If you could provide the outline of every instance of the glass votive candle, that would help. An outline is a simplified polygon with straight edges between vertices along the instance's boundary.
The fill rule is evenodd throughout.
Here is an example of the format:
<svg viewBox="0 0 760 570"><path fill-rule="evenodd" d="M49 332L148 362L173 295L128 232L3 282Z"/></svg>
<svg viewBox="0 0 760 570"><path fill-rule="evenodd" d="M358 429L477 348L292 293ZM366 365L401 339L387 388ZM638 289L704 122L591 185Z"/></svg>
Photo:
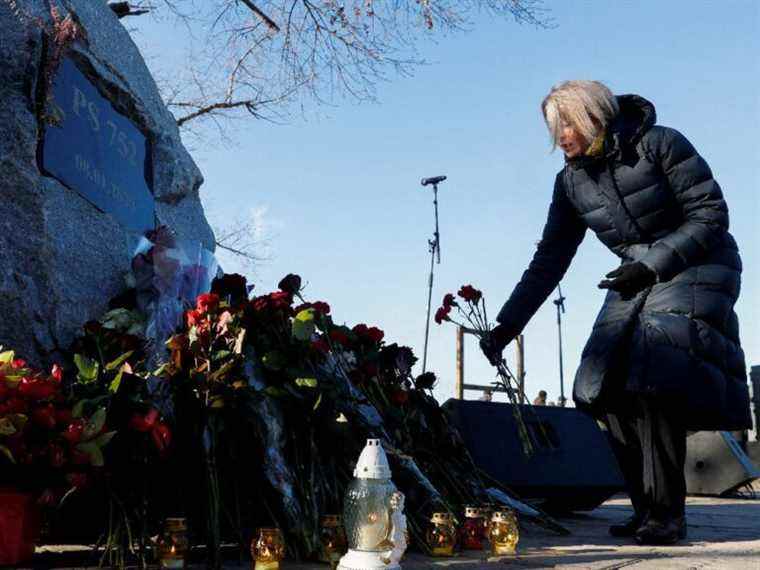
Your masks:
<svg viewBox="0 0 760 570"><path fill-rule="evenodd" d="M164 529L158 544L158 553L159 563L162 568L184 568L186 567L189 544L187 536L187 526L185 518L167 518L164 522Z"/></svg>
<svg viewBox="0 0 760 570"><path fill-rule="evenodd" d="M519 529L514 511L510 510L499 510L492 513L489 536L491 543L491 551L492 555L507 555L514 554L519 540Z"/></svg>
<svg viewBox="0 0 760 570"><path fill-rule="evenodd" d="M253 570L279 570L280 566L280 562L284 559L285 549L284 539L281 531L277 528L260 528L257 535L252 542L251 549L254 562Z"/></svg>
<svg viewBox="0 0 760 570"><path fill-rule="evenodd" d="M488 533L484 515L481 509L476 507L469 506L465 508L465 519L460 532L462 547L467 550L482 550Z"/></svg>
<svg viewBox="0 0 760 570"><path fill-rule="evenodd" d="M320 526L321 560L332 564L337 563L340 559L347 551L347 539L340 515L325 515L321 517Z"/></svg>
<svg viewBox="0 0 760 570"><path fill-rule="evenodd" d="M428 530L426 538L431 551L432 556L439 557L449 557L454 555L454 551L457 539L457 531L453 517L450 513L445 512L441 513L434 513L430 521L431 525Z"/></svg>

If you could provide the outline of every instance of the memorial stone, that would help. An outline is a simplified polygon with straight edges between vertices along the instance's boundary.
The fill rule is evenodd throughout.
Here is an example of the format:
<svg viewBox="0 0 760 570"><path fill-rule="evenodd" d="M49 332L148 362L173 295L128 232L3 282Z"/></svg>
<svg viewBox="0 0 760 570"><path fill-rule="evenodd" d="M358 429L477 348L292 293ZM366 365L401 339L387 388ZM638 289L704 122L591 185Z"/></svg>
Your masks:
<svg viewBox="0 0 760 570"><path fill-rule="evenodd" d="M56 351L67 348L82 324L106 311L108 300L122 290L135 244L144 231L158 225L168 225L180 239L194 241L212 251L215 241L198 196L203 177L182 143L175 120L162 101L158 89L130 35L103 0L0 0L0 165L2 196L0 203L0 257L3 267L0 277L0 342L36 364L48 364L56 358ZM64 18L71 13L85 32L82 39L71 45L48 81L44 69L55 47L44 29L51 30L55 11Z"/></svg>

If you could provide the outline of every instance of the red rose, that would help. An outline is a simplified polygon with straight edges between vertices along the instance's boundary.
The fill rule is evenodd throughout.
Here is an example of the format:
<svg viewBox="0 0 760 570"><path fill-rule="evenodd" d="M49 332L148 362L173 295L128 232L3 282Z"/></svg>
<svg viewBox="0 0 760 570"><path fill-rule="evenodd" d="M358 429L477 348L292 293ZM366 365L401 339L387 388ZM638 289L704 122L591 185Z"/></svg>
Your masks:
<svg viewBox="0 0 760 570"><path fill-rule="evenodd" d="M18 358L19 359L14 359L12 363L12 368L17 369L22 368L26 368L27 363L25 360Z"/></svg>
<svg viewBox="0 0 760 570"><path fill-rule="evenodd" d="M56 390L57 386L53 383L42 380L43 379L29 378L24 377L20 382L18 386L18 392L20 396L32 400L46 400L53 396Z"/></svg>
<svg viewBox="0 0 760 570"><path fill-rule="evenodd" d="M1 374L0 376L0 402L4 401L7 397L10 391L5 381L5 379Z"/></svg>
<svg viewBox="0 0 760 570"><path fill-rule="evenodd" d="M217 294L211 293L206 293L198 296L196 302L196 310L201 313L213 312L218 308L219 304L219 298Z"/></svg>
<svg viewBox="0 0 760 570"><path fill-rule="evenodd" d="M56 427L55 411L52 405L48 404L48 405L36 408L32 413L32 419L34 423L40 426L51 430Z"/></svg>
<svg viewBox="0 0 760 570"><path fill-rule="evenodd" d="M28 406L27 402L20 398L16 397L11 397L7 402L7 408L9 413L20 414L25 414L28 410Z"/></svg>
<svg viewBox="0 0 760 570"><path fill-rule="evenodd" d="M481 291L477 290L471 285L463 285L458 292L459 296L469 302L476 303L481 299L482 295Z"/></svg>
<svg viewBox="0 0 760 570"><path fill-rule="evenodd" d="M63 370L58 364L54 364L51 371L51 377L57 382L61 382L63 377Z"/></svg>
<svg viewBox="0 0 760 570"><path fill-rule="evenodd" d="M171 432L168 426L162 422L158 422L151 431L151 437L157 450L161 453L165 453L171 442Z"/></svg>
<svg viewBox="0 0 760 570"><path fill-rule="evenodd" d="M81 419L76 419L71 422L66 429L62 435L62 437L68 441L72 445L78 444L81 439L85 426L85 421Z"/></svg>
<svg viewBox="0 0 760 570"><path fill-rule="evenodd" d="M65 409L60 409L56 410L55 416L56 418L56 422L60 425L65 425L72 421L72 411L69 409L63 408Z"/></svg>
<svg viewBox="0 0 760 570"><path fill-rule="evenodd" d="M439 308L436 312L434 319L436 323L440 325L444 320L449 320L448 315L451 310L450 306L448 307L444 306Z"/></svg>

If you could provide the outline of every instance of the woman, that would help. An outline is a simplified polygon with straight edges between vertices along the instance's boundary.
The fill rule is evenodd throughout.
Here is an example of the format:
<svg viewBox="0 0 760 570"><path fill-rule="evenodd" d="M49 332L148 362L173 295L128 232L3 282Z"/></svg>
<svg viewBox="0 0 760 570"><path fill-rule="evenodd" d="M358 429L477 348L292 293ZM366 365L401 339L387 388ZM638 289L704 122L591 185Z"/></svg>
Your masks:
<svg viewBox="0 0 760 570"><path fill-rule="evenodd" d="M609 529L614 536L633 536L640 544L671 544L686 536L684 466L687 430L743 430L751 427L745 364L733 307L739 293L742 266L735 241L728 231L728 211L720 188L707 165L684 136L674 129L656 125L655 106L638 95L614 96L606 86L596 81L567 81L553 88L541 107L555 146L563 148L566 166L557 174L547 222L531 263L497 317L498 324L481 344L488 359L496 363L506 345L516 337L563 277L588 227L622 262L597 285L609 290L583 352L572 393L577 406L606 421L635 511L630 520Z"/></svg>

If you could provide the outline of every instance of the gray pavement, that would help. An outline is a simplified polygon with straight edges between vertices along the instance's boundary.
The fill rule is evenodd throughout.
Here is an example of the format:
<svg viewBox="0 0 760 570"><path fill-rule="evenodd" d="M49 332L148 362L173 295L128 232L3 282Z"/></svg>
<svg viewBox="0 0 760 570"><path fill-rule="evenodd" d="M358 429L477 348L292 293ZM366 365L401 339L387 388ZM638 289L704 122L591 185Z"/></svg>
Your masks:
<svg viewBox="0 0 760 570"><path fill-rule="evenodd" d="M573 532L570 536L561 537L534 527L524 528L516 556L491 560L468 552L452 559L429 559L413 553L402 563L405 570L452 568L456 570L472 570L508 568L544 568L609 570L621 568L644 569L725 569L760 570L760 500L690 497L687 502L688 538L678 545L667 547L641 547L629 540L612 538L606 533L609 525L630 515L630 503L626 497L615 497L590 513L577 514L559 520ZM282 570L327 570L327 565L285 562ZM250 565L241 566L229 565L230 569L250 569Z"/></svg>

